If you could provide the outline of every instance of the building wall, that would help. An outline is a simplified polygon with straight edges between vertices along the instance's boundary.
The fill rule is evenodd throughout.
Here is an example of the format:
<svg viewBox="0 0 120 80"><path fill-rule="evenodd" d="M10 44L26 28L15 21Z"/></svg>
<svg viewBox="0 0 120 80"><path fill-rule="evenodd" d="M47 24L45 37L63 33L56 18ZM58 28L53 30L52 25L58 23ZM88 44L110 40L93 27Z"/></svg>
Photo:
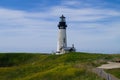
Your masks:
<svg viewBox="0 0 120 80"><path fill-rule="evenodd" d="M60 48L63 47L67 47L67 42L66 29L59 29L58 36L57 51L60 51Z"/></svg>

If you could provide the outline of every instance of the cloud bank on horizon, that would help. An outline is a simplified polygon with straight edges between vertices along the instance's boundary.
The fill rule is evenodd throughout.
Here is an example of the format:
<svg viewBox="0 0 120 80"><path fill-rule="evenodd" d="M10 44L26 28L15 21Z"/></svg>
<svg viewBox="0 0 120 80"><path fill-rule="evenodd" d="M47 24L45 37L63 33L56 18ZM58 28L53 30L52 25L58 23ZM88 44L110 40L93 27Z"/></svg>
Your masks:
<svg viewBox="0 0 120 80"><path fill-rule="evenodd" d="M68 27L67 28L68 46L74 43L77 50L78 51L92 52L99 53L120 53L120 23L119 25L120 17L120 9L119 11L120 6L119 5L120 1L118 0L29 0L31 1L23 0L11 0L13 1L7 0L1 0L0 5L0 52L47 52L56 51L57 43L57 30L58 30L57 26L59 21L59 18L63 13L66 17L66 19Z"/></svg>

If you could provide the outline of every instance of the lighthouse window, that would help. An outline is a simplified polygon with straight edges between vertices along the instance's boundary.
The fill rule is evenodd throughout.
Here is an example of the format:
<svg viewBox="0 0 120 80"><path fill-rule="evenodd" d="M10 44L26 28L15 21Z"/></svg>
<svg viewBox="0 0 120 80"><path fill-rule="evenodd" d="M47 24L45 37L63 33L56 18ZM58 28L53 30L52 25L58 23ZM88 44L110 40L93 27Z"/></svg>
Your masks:
<svg viewBox="0 0 120 80"><path fill-rule="evenodd" d="M61 22L65 22L65 18L61 18L60 20Z"/></svg>

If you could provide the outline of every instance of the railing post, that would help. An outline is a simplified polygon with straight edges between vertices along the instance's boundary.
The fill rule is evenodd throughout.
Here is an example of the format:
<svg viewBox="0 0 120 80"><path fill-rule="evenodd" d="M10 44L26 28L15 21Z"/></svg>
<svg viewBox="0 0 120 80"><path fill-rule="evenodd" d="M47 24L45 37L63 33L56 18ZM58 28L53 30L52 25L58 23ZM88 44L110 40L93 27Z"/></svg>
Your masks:
<svg viewBox="0 0 120 80"><path fill-rule="evenodd" d="M107 76L107 80L111 80L111 76L108 74Z"/></svg>

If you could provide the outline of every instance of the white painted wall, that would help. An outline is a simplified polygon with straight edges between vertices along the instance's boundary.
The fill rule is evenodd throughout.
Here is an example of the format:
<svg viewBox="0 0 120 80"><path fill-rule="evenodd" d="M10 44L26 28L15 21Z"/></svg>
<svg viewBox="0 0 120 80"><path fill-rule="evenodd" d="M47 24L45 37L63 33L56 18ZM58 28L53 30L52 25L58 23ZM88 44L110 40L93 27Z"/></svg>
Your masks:
<svg viewBox="0 0 120 80"><path fill-rule="evenodd" d="M67 42L66 29L59 29L58 36L57 49L57 51L61 51L59 49L62 47L67 47Z"/></svg>

